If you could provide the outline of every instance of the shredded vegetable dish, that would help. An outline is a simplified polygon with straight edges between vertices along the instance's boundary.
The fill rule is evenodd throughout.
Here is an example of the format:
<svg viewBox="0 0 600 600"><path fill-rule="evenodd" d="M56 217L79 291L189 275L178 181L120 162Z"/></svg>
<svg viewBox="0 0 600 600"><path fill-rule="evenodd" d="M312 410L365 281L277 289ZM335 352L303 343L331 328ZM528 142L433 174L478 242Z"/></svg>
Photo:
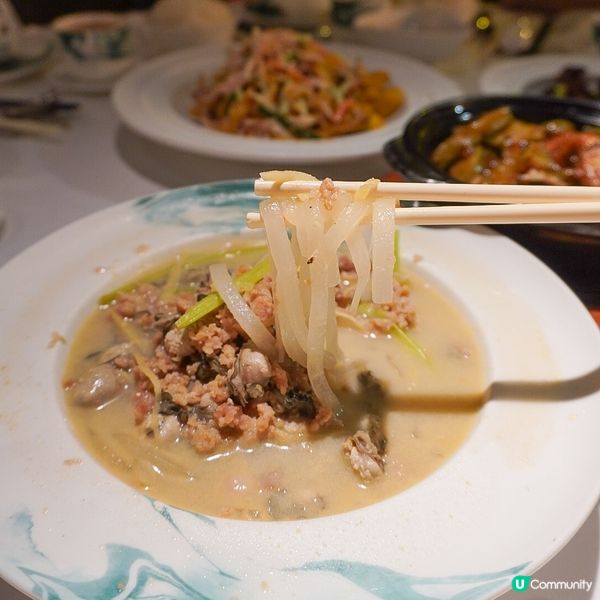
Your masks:
<svg viewBox="0 0 600 600"><path fill-rule="evenodd" d="M351 64L343 57L329 50L309 35L285 29L255 30L231 49L227 62L213 77L201 78L195 91L191 116L205 126L225 132L249 136L282 139L291 138L328 138L377 128L404 103L404 95L401 89L392 85L385 71L368 71L361 63Z"/></svg>
<svg viewBox="0 0 600 600"><path fill-rule="evenodd" d="M515 117L508 107L501 107L485 113L467 124L456 126L451 135L437 146L431 156L433 163L458 181L470 183L572 185L600 186L600 130L592 127L579 131L574 123L566 119L556 119L538 123L529 122Z"/></svg>

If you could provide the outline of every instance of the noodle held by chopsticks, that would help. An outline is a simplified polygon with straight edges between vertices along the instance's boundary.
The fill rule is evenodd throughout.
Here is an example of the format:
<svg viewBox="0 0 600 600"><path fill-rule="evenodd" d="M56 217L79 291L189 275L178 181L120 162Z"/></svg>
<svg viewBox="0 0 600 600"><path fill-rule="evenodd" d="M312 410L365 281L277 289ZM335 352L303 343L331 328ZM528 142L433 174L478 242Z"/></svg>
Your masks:
<svg viewBox="0 0 600 600"><path fill-rule="evenodd" d="M374 196L378 181L373 179L366 182L353 194L335 189L331 181L325 179L317 190L290 196L276 190L271 197L261 202L260 209L274 266L276 333L278 341L291 359L306 367L313 391L322 403L334 409L338 400L328 381L326 372L340 360L335 311L335 287L341 281L337 253L345 242L355 266L357 277L356 290L349 310L355 312L361 300L372 298L375 303L392 302L394 254L394 199ZM262 174L263 179L280 183L288 180L315 179L305 174L274 171ZM370 247L367 240L365 228L361 223L371 221Z"/></svg>
<svg viewBox="0 0 600 600"><path fill-rule="evenodd" d="M250 308L236 287L225 264L214 264L210 266L210 273L213 284L215 288L238 323L250 338L263 353L270 357L274 357L276 350L276 343L275 339L262 322Z"/></svg>
<svg viewBox="0 0 600 600"><path fill-rule="evenodd" d="M383 198L373 201L372 238L372 254L373 260L372 283L372 301L379 304L392 302L393 293L393 269L395 260L394 247L395 215L394 216L395 202L393 198Z"/></svg>
<svg viewBox="0 0 600 600"><path fill-rule="evenodd" d="M279 329L282 336L281 341L289 357L306 367L307 329L301 297L296 263L287 232L280 205L277 201L266 200L261 203L260 209L264 221L267 238L275 270L275 309L279 312L280 324L286 326Z"/></svg>

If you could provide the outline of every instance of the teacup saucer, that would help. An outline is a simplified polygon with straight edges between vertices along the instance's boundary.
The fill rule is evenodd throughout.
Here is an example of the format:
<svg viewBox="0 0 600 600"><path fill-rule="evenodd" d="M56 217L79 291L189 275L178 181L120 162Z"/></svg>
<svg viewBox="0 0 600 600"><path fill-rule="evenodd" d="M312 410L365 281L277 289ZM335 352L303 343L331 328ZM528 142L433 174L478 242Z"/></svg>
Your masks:
<svg viewBox="0 0 600 600"><path fill-rule="evenodd" d="M109 93L117 80L139 60L135 55L122 58L109 60L87 61L77 64L67 57L62 60L49 75L52 84L60 91L88 94L102 94Z"/></svg>

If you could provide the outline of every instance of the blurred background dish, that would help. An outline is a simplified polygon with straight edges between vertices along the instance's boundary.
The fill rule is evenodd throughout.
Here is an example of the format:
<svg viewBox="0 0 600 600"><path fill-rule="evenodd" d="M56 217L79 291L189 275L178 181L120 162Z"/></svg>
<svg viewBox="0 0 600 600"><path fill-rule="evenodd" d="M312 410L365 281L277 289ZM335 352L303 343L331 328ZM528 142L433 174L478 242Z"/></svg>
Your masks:
<svg viewBox="0 0 600 600"><path fill-rule="evenodd" d="M530 83L526 86L525 91L527 94L548 96L562 98L569 98L593 100L600 100L600 75L591 73L584 67L577 65L569 65L562 70L557 76L541 78Z"/></svg>
<svg viewBox="0 0 600 600"><path fill-rule="evenodd" d="M106 11L87 11L79 13L71 13L57 18L53 23L53 28L62 43L67 55L75 61L81 64L91 61L107 60L124 58L131 53L130 40L130 28L125 18L117 14Z"/></svg>
<svg viewBox="0 0 600 600"><path fill-rule="evenodd" d="M77 13L69 13L54 20L51 26L62 46L62 60L51 76L56 86L62 90L86 93L98 93L107 92L118 78L136 61L132 45L132 31L127 18L117 13L106 11L85 11Z"/></svg>
<svg viewBox="0 0 600 600"><path fill-rule="evenodd" d="M408 180L415 181L457 181L446 172L435 165L431 158L434 149L453 132L454 127L468 123L482 114L501 107L508 107L517 118L534 123L539 123L553 119L566 119L581 127L585 126L600 127L600 104L592 102L558 99L516 96L473 96L454 99L431 105L414 115L406 125L402 135L385 144L384 153L390 165Z"/></svg>
<svg viewBox="0 0 600 600"><path fill-rule="evenodd" d="M225 56L224 51L197 49L186 50L158 58L137 67L117 84L113 93L113 105L121 120L135 131L149 138L172 147L196 153L262 163L281 164L307 164L319 162L332 162L378 154L385 141L397 133L414 112L431 103L460 93L458 86L436 70L415 60L379 50L357 46L336 44L330 47L350 61L361 60L366 68L387 71L392 84L404 90L406 97L404 106L387 120L383 127L365 132L324 140L276 140L252 138L215 131L202 126L192 120L189 114L192 103L192 94L199 76L211 74L222 66Z"/></svg>
<svg viewBox="0 0 600 600"><path fill-rule="evenodd" d="M390 80L390 73L381 69L369 69L359 60L349 60L309 35L287 28L255 29L228 49L225 64L209 77L202 74L193 93L193 105L189 113L195 121L214 130L251 137L278 139L321 139L374 130L383 125L404 107L405 95L401 87Z"/></svg>
<svg viewBox="0 0 600 600"><path fill-rule="evenodd" d="M19 17L11 4L8 0L0 0L0 84L5 84L38 73L50 64L55 54L56 46L52 35L46 30L34 26L24 27Z"/></svg>
<svg viewBox="0 0 600 600"><path fill-rule="evenodd" d="M377 6L371 6L366 2L363 10L358 6L356 16L344 24L348 3L338 3L338 11L333 11L334 35L340 40L379 47L412 57L427 62L434 62L450 56L469 36L472 32L471 22L477 9L477 3L471 0L458 0L454 2L446 2L438 0L425 0L420 2L412 1L400 3L386 1L373 3Z"/></svg>
<svg viewBox="0 0 600 600"><path fill-rule="evenodd" d="M0 63L11 57L17 42L18 35L21 24L19 19L12 5L6 0L0 0Z"/></svg>
<svg viewBox="0 0 600 600"><path fill-rule="evenodd" d="M199 45L223 47L231 41L236 29L236 21L233 11L225 4L216 0L158 0L148 12L147 17L140 27L148 55L157 55Z"/></svg>
<svg viewBox="0 0 600 600"><path fill-rule="evenodd" d="M328 23L332 0L305 0L301 2L294 0L256 0L243 3L237 8L238 18L245 28L254 26L267 27L291 27L306 30L315 30ZM351 3L358 4L352 0Z"/></svg>
<svg viewBox="0 0 600 600"><path fill-rule="evenodd" d="M569 120L580 126L600 127L600 103L557 99L511 96L476 96L455 99L430 106L415 115L407 124L402 135L385 144L384 153L389 164L405 179L410 181L449 182L458 181L433 163L431 156L436 147L451 134L454 127L468 123L482 114L502 106L508 106L517 118L537 122L560 118ZM494 227L517 241L538 255L568 283L575 288L582 299L592 306L600 307L600 281L597 275L600 270L600 224L573 224L564 225L498 226Z"/></svg>
<svg viewBox="0 0 600 600"><path fill-rule="evenodd" d="M588 54L538 54L536 55L501 59L491 64L482 71L479 81L479 88L483 94L524 94L537 96L546 94L545 90L552 85L553 81L567 68L574 67L584 69L589 77L599 79L600 75L600 56Z"/></svg>
<svg viewBox="0 0 600 600"><path fill-rule="evenodd" d="M58 53L58 45L53 37L48 31L32 27L21 30L17 43L10 55L6 55L0 62L0 85L17 81L34 75L43 71L54 63Z"/></svg>
<svg viewBox="0 0 600 600"><path fill-rule="evenodd" d="M87 94L98 94L109 93L118 79L134 65L146 59L177 50L194 47L211 48L222 48L228 44L234 35L236 23L233 11L225 4L216 0L159 0L147 11L114 12L106 11L85 11L61 15L52 22L52 28L63 46L62 59L50 75L53 86L60 91Z"/></svg>

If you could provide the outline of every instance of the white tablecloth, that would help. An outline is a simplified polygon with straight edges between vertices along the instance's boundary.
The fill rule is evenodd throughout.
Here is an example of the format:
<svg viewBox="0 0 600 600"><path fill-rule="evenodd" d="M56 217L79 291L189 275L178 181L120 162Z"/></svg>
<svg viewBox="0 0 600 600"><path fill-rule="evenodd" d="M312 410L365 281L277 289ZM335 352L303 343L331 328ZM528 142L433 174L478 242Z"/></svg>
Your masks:
<svg viewBox="0 0 600 600"><path fill-rule="evenodd" d="M230 178L255 177L260 170L271 166L232 162L191 155L159 146L119 126L106 97L81 97L81 107L69 118L70 126L60 140L52 141L32 138L0 136L0 210L5 216L5 224L0 227L0 266L24 249L51 232L76 219L119 202L166 188ZM502 600L531 598L549 600L600 600L600 511L597 507L572 541L535 576L544 580L594 580L591 592L542 592L521 594L507 593ZM328 175L338 179L361 179L384 174L388 169L382 157L345 164L310 167L311 172L320 177ZM44 80L38 79L1 89L0 94L9 93L27 95L45 89ZM25 600L24 596L0 580L0 600Z"/></svg>

